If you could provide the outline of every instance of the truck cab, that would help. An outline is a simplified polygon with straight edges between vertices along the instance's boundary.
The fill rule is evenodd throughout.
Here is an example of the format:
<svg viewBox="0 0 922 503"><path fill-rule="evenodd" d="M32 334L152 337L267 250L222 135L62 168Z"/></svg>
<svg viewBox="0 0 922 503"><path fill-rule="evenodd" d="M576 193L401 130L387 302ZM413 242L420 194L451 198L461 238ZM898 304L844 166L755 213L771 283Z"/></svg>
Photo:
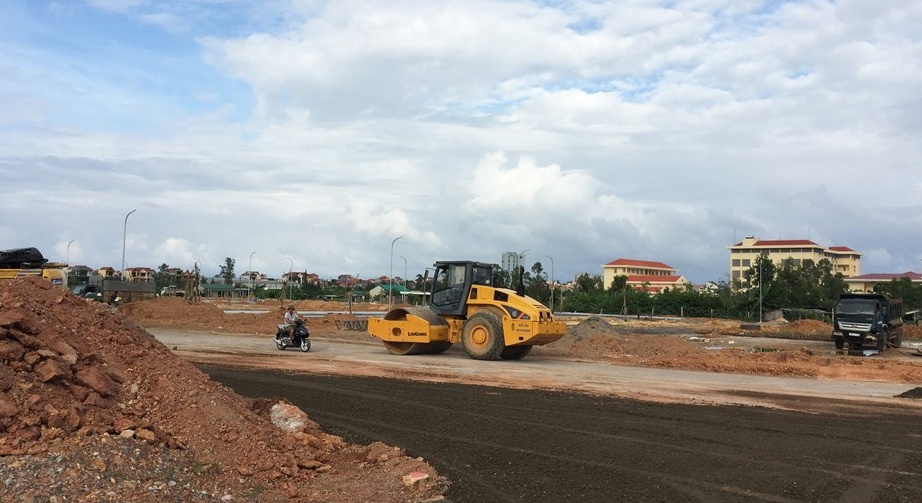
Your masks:
<svg viewBox="0 0 922 503"><path fill-rule="evenodd" d="M871 345L881 352L889 345L897 348L901 346L902 330L902 300L890 298L882 294L841 294L833 312L833 339L836 349L843 350L847 342L849 349L860 350L867 345Z"/></svg>

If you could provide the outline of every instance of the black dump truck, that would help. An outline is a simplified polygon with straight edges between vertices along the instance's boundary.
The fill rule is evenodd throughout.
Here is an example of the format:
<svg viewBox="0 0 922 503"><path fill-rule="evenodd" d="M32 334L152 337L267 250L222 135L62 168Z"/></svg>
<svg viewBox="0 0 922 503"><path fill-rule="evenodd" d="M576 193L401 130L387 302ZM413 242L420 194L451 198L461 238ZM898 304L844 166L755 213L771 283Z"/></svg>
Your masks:
<svg viewBox="0 0 922 503"><path fill-rule="evenodd" d="M873 346L881 353L888 345L899 349L902 341L902 300L890 298L882 294L841 294L833 312L833 339L836 349L844 349L847 342L849 350L860 350L867 345Z"/></svg>

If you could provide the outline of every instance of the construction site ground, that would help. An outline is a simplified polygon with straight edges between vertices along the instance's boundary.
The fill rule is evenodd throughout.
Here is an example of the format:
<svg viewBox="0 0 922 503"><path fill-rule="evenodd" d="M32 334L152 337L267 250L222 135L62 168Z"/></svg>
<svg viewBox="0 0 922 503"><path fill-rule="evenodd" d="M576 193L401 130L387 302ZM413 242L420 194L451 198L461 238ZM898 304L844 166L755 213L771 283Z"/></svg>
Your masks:
<svg viewBox="0 0 922 503"><path fill-rule="evenodd" d="M118 308L86 301L29 278L0 284L0 356L6 364L0 379L0 488L24 495L19 501L52 501L61 494L91 494L100 501L432 501L442 498L449 484L426 460L384 443L352 444L304 417L294 432L282 432L274 405L290 405L268 397L247 400L210 379L188 362L327 375L355 375L563 391L683 403L739 403L834 413L823 400L765 399L775 381L747 382L746 376L831 385L811 393L864 404L870 410L916 410L916 402L893 397L893 390L911 392L922 379L922 359L916 356L920 335L917 327L905 327L905 348L873 356L836 354L829 339L830 325L813 321L769 324L747 331L739 321L704 319L606 319L588 316L569 317L566 337L534 351L522 361L482 362L468 359L457 346L444 354L409 357L390 356L377 341L354 328L361 317L345 313L342 302L297 302L298 311L320 314L307 320L314 343L310 353L276 350L271 340L284 309L277 302L255 303L188 302L174 297L130 303ZM382 305L353 305L353 312L384 312ZM626 377L625 370L660 373Z"/></svg>
<svg viewBox="0 0 922 503"><path fill-rule="evenodd" d="M568 326L567 335L554 343L534 348L522 363L537 360L567 361L753 375L809 377L826 380L908 383L922 383L922 326L903 326L903 348L889 348L881 354L836 352L831 341L831 325L814 320L780 321L756 325L735 320L700 318L603 317L588 315L562 316ZM178 298L127 304L121 310L127 317L156 334L187 332L186 343L176 351L198 352L196 346L209 346L208 362L274 368L288 363L277 358L271 340L284 312L278 302L236 303L207 302L192 304ZM383 365L397 370L381 370L384 376L413 374L398 369L416 364L414 359L388 357L379 341L363 331L347 328L362 317L348 313L342 302L303 301L295 303L299 312L316 314L306 319L315 344L306 359L336 358L348 349L324 349L323 340L370 345L369 354L382 356ZM352 313L384 313L387 306L379 304L354 304ZM533 387L526 377L510 380L502 377L496 382L478 383L505 386ZM348 357L330 366L330 372L350 373ZM463 351L457 345L446 352L445 357L463 361ZM357 372L372 376L375 370L361 370L365 363L359 362ZM439 362L439 354L421 361ZM234 342L219 340L218 336L232 336Z"/></svg>

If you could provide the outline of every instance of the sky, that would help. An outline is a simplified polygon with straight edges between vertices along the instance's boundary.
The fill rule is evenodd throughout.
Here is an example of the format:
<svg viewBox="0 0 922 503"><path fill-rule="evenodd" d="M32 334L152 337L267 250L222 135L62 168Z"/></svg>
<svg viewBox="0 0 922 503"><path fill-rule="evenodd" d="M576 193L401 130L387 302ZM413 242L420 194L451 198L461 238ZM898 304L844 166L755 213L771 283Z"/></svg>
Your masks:
<svg viewBox="0 0 922 503"><path fill-rule="evenodd" d="M251 269L278 278L290 269L334 277L415 276L438 260L473 260L500 263L502 252L521 253L527 267L537 262L559 282L583 273L601 276L603 264L619 258L664 262L694 283L728 280L729 247L749 234L762 239L809 239L823 246L848 246L862 254L862 273L898 273L922 268L922 33L922 1L627 0L623 1L511 0L335 0L5 0L0 5L0 249L36 246L48 259L93 267L176 267L216 274L229 256L238 274Z"/></svg>

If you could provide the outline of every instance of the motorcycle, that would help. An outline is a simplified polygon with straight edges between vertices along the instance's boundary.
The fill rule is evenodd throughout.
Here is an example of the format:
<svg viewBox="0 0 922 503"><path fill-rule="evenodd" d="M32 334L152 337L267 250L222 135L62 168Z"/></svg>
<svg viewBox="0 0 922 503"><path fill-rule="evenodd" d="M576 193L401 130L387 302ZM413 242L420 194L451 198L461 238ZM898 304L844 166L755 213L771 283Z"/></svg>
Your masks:
<svg viewBox="0 0 922 503"><path fill-rule="evenodd" d="M287 327L283 324L278 324L278 330L275 336L275 341L276 345L279 350L284 350L289 347L300 347L302 352L308 352L311 346L309 329L301 319L297 320L293 331L293 335L289 338Z"/></svg>

